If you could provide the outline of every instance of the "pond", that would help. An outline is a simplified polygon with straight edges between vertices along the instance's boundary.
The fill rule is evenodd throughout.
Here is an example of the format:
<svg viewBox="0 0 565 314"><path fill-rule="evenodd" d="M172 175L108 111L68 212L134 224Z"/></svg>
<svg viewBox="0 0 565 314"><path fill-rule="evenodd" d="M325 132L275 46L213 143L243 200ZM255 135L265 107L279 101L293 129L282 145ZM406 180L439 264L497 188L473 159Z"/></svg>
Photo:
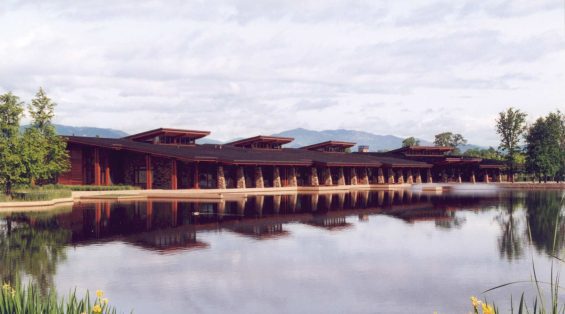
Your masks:
<svg viewBox="0 0 565 314"><path fill-rule="evenodd" d="M237 197L228 195L222 200L175 200L80 202L71 207L49 212L0 214L0 280L13 282L19 280L39 285L43 291L55 289L62 294L76 288L79 293L101 289L105 291L112 304L125 312L146 313L258 313L434 313L469 313L471 295L496 301L501 308L508 308L511 294L517 300L524 291L528 298L536 296L531 284L518 284L481 294L484 290L512 281L530 279L533 264L541 280L550 280L551 261L557 269L564 268L551 255L563 256L565 241L565 213L561 191L474 191L432 194L404 190L400 191L361 192Z"/></svg>

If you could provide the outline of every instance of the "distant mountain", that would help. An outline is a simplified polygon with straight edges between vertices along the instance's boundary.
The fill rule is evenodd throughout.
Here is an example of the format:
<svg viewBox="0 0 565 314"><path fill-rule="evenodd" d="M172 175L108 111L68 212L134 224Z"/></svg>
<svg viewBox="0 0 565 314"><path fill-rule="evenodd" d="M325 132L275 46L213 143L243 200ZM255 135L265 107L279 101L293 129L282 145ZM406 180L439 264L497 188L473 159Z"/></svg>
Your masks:
<svg viewBox="0 0 565 314"><path fill-rule="evenodd" d="M386 151L402 147L402 142L404 138L392 135L379 135L367 132L343 129L331 130L317 131L300 128L298 128L274 134L272 135L277 136L292 137L296 139L286 146L289 147L299 147L330 140L334 140L354 142L358 145L368 145L370 151ZM463 152L471 148L484 148L476 145L469 144L460 147L461 151ZM421 146L433 146L433 142L422 139L419 139ZM354 150L358 149L356 145L353 149Z"/></svg>
<svg viewBox="0 0 565 314"><path fill-rule="evenodd" d="M383 151L395 149L401 147L404 138L392 135L379 135L367 132L343 129L318 131L301 128L297 128L273 134L275 136L291 137L296 139L285 147L299 147L330 140L334 140L354 142L360 145L368 145L371 151ZM85 127L78 127L55 124L56 131L60 135L90 136L93 137L120 138L128 135L127 133L119 130L105 128ZM227 143L214 139L205 137L196 141L200 144L220 144ZM461 147L463 152L471 148L485 148L477 145L468 144ZM434 145L429 141L420 139L420 145ZM229 141L230 142L242 138L237 138ZM26 128L27 126L23 126L22 130ZM356 145L353 150L357 149Z"/></svg>
<svg viewBox="0 0 565 314"><path fill-rule="evenodd" d="M295 140L287 146L290 147L299 147L321 142L330 140L334 140L354 142L360 145L368 145L371 151L376 151L389 150L401 147L404 138L392 135L377 135L372 133L360 131L342 129L334 130L315 131L301 128L294 129L285 131L272 135L277 136L293 137ZM424 140L420 140L421 145L432 145L431 142Z"/></svg>
<svg viewBox="0 0 565 314"><path fill-rule="evenodd" d="M119 138L129 135L122 131L118 130L105 128L87 127L77 127L64 125L54 124L57 134L61 135L78 136L82 136L111 138ZM20 127L22 131L30 125Z"/></svg>

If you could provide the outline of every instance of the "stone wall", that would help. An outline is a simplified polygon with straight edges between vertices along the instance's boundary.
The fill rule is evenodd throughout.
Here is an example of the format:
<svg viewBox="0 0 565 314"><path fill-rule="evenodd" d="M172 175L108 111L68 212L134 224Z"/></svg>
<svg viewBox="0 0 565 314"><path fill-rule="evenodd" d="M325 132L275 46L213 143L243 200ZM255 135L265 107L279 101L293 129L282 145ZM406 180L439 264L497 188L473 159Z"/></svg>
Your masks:
<svg viewBox="0 0 565 314"><path fill-rule="evenodd" d="M152 173L153 189L171 189L171 176L172 160L164 158L152 157L151 160Z"/></svg>

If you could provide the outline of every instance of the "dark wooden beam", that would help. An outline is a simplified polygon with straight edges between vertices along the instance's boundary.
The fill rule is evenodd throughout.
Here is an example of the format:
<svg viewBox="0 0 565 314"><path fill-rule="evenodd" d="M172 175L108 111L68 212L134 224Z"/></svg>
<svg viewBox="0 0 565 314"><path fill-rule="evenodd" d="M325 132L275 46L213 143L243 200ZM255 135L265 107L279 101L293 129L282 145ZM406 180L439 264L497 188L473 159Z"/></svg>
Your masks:
<svg viewBox="0 0 565 314"><path fill-rule="evenodd" d="M146 189L152 189L152 172L151 157L150 155L146 155Z"/></svg>
<svg viewBox="0 0 565 314"><path fill-rule="evenodd" d="M177 162L176 160L172 160L171 163L171 188L172 190L176 190L178 187L178 183L177 166Z"/></svg>
<svg viewBox="0 0 565 314"><path fill-rule="evenodd" d="M98 148L95 148L94 151L94 184L97 185L101 185L101 175L100 156L100 152Z"/></svg>

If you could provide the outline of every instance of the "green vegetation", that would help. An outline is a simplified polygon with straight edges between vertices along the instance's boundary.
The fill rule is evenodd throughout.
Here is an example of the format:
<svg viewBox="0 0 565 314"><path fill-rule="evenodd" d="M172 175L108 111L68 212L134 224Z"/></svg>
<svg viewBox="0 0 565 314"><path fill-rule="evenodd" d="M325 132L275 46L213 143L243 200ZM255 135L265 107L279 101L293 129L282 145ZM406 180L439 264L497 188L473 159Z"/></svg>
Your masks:
<svg viewBox="0 0 565 314"><path fill-rule="evenodd" d="M516 157L522 150L519 144L522 136L526 129L525 119L527 115L519 110L511 107L504 111L499 113L499 117L496 121L496 131L501 138L499 147L508 168L509 176L510 181L514 182L514 177L513 177L516 167L517 162Z"/></svg>
<svg viewBox="0 0 565 314"><path fill-rule="evenodd" d="M10 194L0 194L0 202L19 201L44 201L56 199L61 198L68 198L72 196L72 190L67 188L55 186L51 185L53 186L49 186L37 187L39 186L31 187L15 188L11 190Z"/></svg>
<svg viewBox="0 0 565 314"><path fill-rule="evenodd" d="M565 174L565 115L558 111L554 113L549 113L547 117L541 117L529 128L525 137L526 141L526 170L533 175L538 180L547 182L549 177L557 181L562 181Z"/></svg>
<svg viewBox="0 0 565 314"><path fill-rule="evenodd" d="M503 158L499 152L495 148L491 147L487 148L489 149L473 148L469 149L462 155L470 157L476 157L493 160L503 160Z"/></svg>
<svg viewBox="0 0 565 314"><path fill-rule="evenodd" d="M5 195L12 195L13 186L22 185L32 186L46 184L54 181L58 174L65 171L69 168L69 164L65 141L60 137L56 135L54 127L51 122L54 115L55 104L46 95L44 90L40 88L31 103L27 106L32 122L31 126L22 134L20 130L20 122L24 115L24 103L16 96L9 92L0 96L0 184L3 188Z"/></svg>
<svg viewBox="0 0 565 314"><path fill-rule="evenodd" d="M402 147L406 147L417 146L420 144L420 141L413 137L408 137L402 141Z"/></svg>
<svg viewBox="0 0 565 314"><path fill-rule="evenodd" d="M24 186L22 187L13 188L8 195L0 193L0 202L21 201L44 201L62 198L67 198L71 197L73 191L108 191L131 190L138 190L139 187L127 185L94 186L84 185L86 186L78 185L57 185L49 184L49 185L29 187Z"/></svg>
<svg viewBox="0 0 565 314"><path fill-rule="evenodd" d="M17 284L14 287L8 283L4 283L0 292L0 313L21 314L19 313L34 314L67 314L92 313L96 314L101 313L116 313L116 309L109 305L109 301L101 290L96 290L96 297L92 303L89 292L82 298L78 297L75 290L65 297L59 298L52 290L46 295L41 293L34 285L30 285L23 287Z"/></svg>
<svg viewBox="0 0 565 314"><path fill-rule="evenodd" d="M69 189L73 191L107 191L128 190L139 190L140 188L136 186L126 185L122 185L119 184L115 185L104 186L82 185L58 185L58 186Z"/></svg>
<svg viewBox="0 0 565 314"><path fill-rule="evenodd" d="M467 144L467 140L460 134L455 134L451 132L446 132L435 135L434 144L434 145L439 146L445 146L454 148L452 154L456 155L460 154L459 146Z"/></svg>

